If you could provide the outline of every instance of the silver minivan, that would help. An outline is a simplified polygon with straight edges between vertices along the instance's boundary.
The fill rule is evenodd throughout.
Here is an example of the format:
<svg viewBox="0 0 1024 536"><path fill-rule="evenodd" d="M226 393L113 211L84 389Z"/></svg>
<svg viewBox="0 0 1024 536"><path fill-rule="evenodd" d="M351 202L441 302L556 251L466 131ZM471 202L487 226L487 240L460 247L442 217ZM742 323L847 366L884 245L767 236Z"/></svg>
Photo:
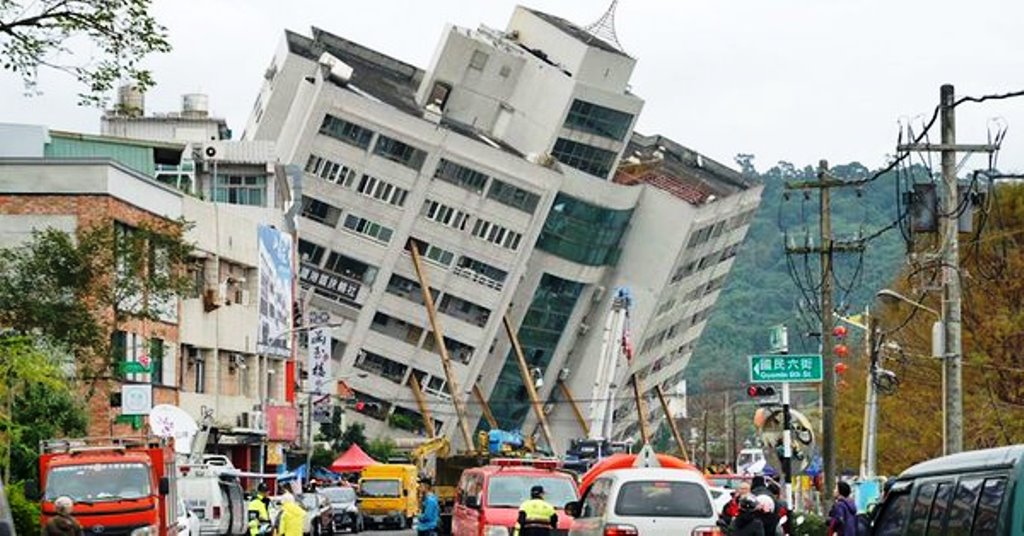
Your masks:
<svg viewBox="0 0 1024 536"><path fill-rule="evenodd" d="M674 468L626 468L608 471L593 481L580 501L569 504L565 510L575 517L569 532L569 536L636 536L702 536L716 533L716 516L708 486L702 474L694 470Z"/></svg>

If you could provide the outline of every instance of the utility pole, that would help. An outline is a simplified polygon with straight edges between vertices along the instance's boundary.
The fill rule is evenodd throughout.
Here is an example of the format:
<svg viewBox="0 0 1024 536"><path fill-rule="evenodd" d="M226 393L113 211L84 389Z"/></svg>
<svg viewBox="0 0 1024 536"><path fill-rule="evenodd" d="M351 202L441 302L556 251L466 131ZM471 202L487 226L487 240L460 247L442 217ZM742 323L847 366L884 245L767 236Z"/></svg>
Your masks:
<svg viewBox="0 0 1024 536"><path fill-rule="evenodd" d="M877 462L877 433L878 411L878 393L877 382L881 368L881 353L880 348L881 340L878 331L878 320L867 313L867 331L865 337L867 344L869 356L867 414L866 426L867 432L865 460L865 477L872 478L876 476Z"/></svg>
<svg viewBox="0 0 1024 536"><path fill-rule="evenodd" d="M833 302L833 254L837 252L862 252L865 246L863 240L844 242L835 241L832 236L830 188L850 186L850 182L838 180L829 173L827 160L820 160L817 181L792 182L785 185L787 190L819 189L820 199L819 217L820 225L820 245L816 246L786 247L787 254L818 254L820 259L821 294L820 299L822 353L823 363L822 402L822 453L825 491L822 496L825 502L836 485L835 401L836 397L835 361L832 351L832 331L834 323Z"/></svg>
<svg viewBox="0 0 1024 536"><path fill-rule="evenodd" d="M942 317L944 340L943 370L944 426L944 454L960 453L963 448L962 340L961 333L962 295L960 280L959 238L959 221L961 200L956 173L958 153L991 153L999 149L998 144L956 144L956 136L954 87L950 84L940 86L939 116L941 131L941 144L913 143L897 146L899 151L935 152L941 153L941 165L943 188L941 208L937 210L942 241L941 264L943 299Z"/></svg>
<svg viewBox="0 0 1024 536"><path fill-rule="evenodd" d="M945 449L948 454L961 452L963 448L963 426L961 320L961 292L959 276L959 222L958 208L960 201L956 172L957 162L954 91L954 87L949 83L940 87L940 114L942 151L941 156L942 179L946 189L941 211L943 244L942 255L943 290L943 317L945 328L945 350L944 369L946 376L945 392L946 402L945 420L947 432Z"/></svg>

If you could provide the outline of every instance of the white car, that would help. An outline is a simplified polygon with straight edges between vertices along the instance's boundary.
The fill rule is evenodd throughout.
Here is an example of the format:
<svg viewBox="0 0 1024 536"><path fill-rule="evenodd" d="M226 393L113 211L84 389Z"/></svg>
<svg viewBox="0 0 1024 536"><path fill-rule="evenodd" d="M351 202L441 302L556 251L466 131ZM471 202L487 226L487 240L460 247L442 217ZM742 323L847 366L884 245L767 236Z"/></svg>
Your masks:
<svg viewBox="0 0 1024 536"><path fill-rule="evenodd" d="M732 495L735 490L725 487L709 487L709 491L711 495L713 506L716 513L721 513L725 507L732 499Z"/></svg>
<svg viewBox="0 0 1024 536"><path fill-rule="evenodd" d="M177 503L177 527L176 536L200 536L201 532L200 520L195 513L188 509L184 501L180 498Z"/></svg>
<svg viewBox="0 0 1024 536"><path fill-rule="evenodd" d="M579 502L571 503L567 509L575 518L569 532L569 536L601 536L611 534L623 536L639 535L650 536L709 536L716 533L717 513L713 507L709 488L702 474L693 470L673 468L625 468L606 472L593 482Z"/></svg>

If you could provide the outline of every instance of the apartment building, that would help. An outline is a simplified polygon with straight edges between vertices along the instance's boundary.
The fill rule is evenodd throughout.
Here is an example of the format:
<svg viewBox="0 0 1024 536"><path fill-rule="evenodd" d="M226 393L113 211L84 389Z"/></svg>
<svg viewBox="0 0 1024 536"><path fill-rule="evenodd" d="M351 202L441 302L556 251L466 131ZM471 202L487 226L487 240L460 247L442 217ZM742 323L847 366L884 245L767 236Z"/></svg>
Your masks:
<svg viewBox="0 0 1024 536"><path fill-rule="evenodd" d="M742 240L749 218L736 218L757 208L761 189L733 171L663 137L645 137L632 132L643 103L627 86L636 60L609 43L556 16L518 6L505 29L447 27L426 71L314 27L311 38L287 31L267 71L243 139L273 141L281 161L304 169L299 230L300 282L312 309L329 312L334 323L336 379L354 391L356 413L370 435L422 434L425 409L447 435L458 429L450 396L466 399L473 426L481 427L482 401L487 401L500 427L531 432L535 423L502 321L507 315L522 344L554 430L556 448L583 433L558 385L562 381L586 404L601 343L601 329L615 289L628 286L636 297L632 331L636 340L655 340L628 366L660 385L677 382L730 265L727 249ZM452 393L440 364L408 244L421 250L459 389ZM618 434L629 435L636 420L623 409ZM418 403L410 385L414 376L426 390L426 403Z"/></svg>
<svg viewBox="0 0 1024 536"><path fill-rule="evenodd" d="M273 454L297 438L266 426L267 410L296 422L298 415L288 395L286 359L259 355L257 351L259 255L256 230L260 224L287 228L284 209L290 202L283 168L275 164L272 144L215 141L196 143L173 140L142 140L48 130L39 126L1 125L0 138L7 149L0 156L4 203L0 204L0 244L9 245L28 239L34 229L53 227L70 232L111 221L129 226L141 221L188 222L185 239L196 246L187 267L194 284L159 326L128 324L116 340L126 362L147 354L157 364L150 374L130 374L124 380L131 384L153 384L154 402L181 406L198 422L208 415L216 434L208 449L231 456L237 467L256 469L274 462L261 456L268 439ZM120 410L98 395L90 401L90 434L126 433L128 424L141 425L137 419L119 418ZM105 391L116 392L118 387L112 382Z"/></svg>

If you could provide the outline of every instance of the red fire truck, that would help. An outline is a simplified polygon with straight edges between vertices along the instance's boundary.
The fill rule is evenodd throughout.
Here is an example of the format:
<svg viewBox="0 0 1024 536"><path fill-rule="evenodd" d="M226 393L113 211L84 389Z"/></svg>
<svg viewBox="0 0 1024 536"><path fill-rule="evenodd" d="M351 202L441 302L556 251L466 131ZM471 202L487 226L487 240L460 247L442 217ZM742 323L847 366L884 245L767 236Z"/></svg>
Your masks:
<svg viewBox="0 0 1024 536"><path fill-rule="evenodd" d="M40 470L40 483L43 494L41 509L43 526L55 513L54 500L65 495L74 501L73 515L79 522L87 536L172 536L177 530L174 511L176 506L175 455L171 440L152 437L129 438L91 438L48 440L41 443Z"/></svg>

